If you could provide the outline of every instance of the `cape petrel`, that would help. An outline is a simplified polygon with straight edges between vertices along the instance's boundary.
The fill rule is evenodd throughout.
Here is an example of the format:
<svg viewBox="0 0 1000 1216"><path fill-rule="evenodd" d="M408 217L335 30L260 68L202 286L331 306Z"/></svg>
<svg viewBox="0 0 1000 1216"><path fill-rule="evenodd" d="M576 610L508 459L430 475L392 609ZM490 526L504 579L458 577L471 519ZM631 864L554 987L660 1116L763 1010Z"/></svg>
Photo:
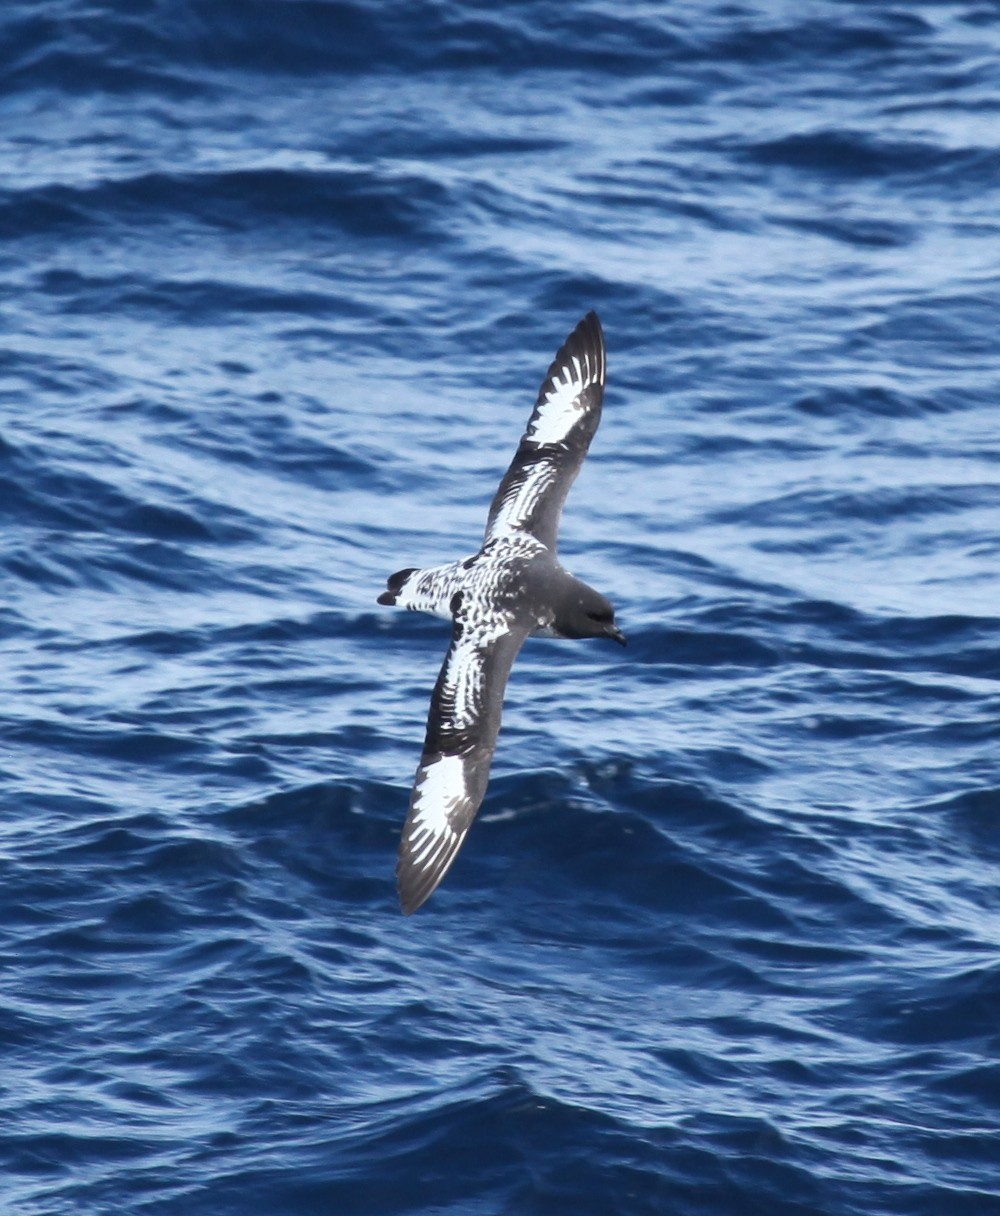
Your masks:
<svg viewBox="0 0 1000 1216"><path fill-rule="evenodd" d="M484 797L501 719L503 696L511 667L526 638L534 633L571 639L605 637L626 644L608 599L567 572L556 559L557 535L562 507L600 421L607 359L598 315L591 311L568 337L550 367L514 459L502 479L490 507L483 544L478 553L458 561L426 569L407 568L392 575L377 602L440 615L452 622L451 643L431 698L426 734L396 866L402 911L411 914L429 898L451 866Z"/></svg>

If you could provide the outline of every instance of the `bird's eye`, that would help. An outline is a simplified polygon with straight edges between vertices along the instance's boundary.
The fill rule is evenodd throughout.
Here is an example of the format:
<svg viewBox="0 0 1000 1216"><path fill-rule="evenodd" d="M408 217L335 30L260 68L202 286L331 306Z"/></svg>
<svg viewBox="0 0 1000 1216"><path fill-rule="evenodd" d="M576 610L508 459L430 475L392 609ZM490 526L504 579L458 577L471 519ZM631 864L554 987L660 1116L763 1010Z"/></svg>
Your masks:
<svg viewBox="0 0 1000 1216"><path fill-rule="evenodd" d="M609 623L612 618L610 614L603 612L588 612L587 614L588 618L598 623Z"/></svg>

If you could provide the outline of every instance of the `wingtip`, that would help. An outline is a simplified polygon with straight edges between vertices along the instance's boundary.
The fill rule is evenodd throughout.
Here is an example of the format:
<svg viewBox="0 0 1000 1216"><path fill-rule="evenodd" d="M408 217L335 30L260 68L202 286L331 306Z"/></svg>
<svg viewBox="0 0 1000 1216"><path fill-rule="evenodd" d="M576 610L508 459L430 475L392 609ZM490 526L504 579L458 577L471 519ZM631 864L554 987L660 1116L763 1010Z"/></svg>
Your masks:
<svg viewBox="0 0 1000 1216"><path fill-rule="evenodd" d="M596 310L590 309L577 325L567 341L571 342L575 339L581 340L591 345L604 345L604 333L602 324Z"/></svg>
<svg viewBox="0 0 1000 1216"><path fill-rule="evenodd" d="M565 367L575 358L579 359L592 378L591 382L599 385L602 392L606 381L606 347L602 325L596 311L590 310L576 326L563 343L549 367L540 393L540 397L550 390L554 379L562 374Z"/></svg>
<svg viewBox="0 0 1000 1216"><path fill-rule="evenodd" d="M448 829L429 836L426 829L419 827L420 805L415 791L414 797L401 840L396 868L397 888L401 907L405 915L410 916L421 907L437 889L454 862L468 830L455 831ZM416 810L417 816L416 823L413 816Z"/></svg>
<svg viewBox="0 0 1000 1216"><path fill-rule="evenodd" d="M596 311L591 309L578 324L566 341L560 354L572 355L578 353L586 353L593 361L593 365L598 371L598 381L603 387L606 377L606 346L603 327Z"/></svg>
<svg viewBox="0 0 1000 1216"><path fill-rule="evenodd" d="M429 894L419 898L408 899L400 890L399 895L399 899L401 910L404 916L409 917L413 915L426 901L429 897Z"/></svg>
<svg viewBox="0 0 1000 1216"><path fill-rule="evenodd" d="M397 868L397 889L401 909L404 915L410 916L425 904L437 888L444 876L444 871L436 875L420 872L406 865L406 858L401 854Z"/></svg>

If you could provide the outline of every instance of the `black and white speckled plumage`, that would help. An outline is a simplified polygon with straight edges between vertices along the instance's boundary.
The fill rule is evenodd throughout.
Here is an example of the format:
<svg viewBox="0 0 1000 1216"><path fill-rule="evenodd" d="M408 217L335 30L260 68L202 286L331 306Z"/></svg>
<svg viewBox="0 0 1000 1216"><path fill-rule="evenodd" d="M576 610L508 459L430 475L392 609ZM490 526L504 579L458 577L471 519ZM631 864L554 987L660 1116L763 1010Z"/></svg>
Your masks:
<svg viewBox="0 0 1000 1216"><path fill-rule="evenodd" d="M563 569L556 559L557 532L563 504L600 421L606 366L603 332L593 311L574 330L551 364L518 449L492 500L482 550L466 559L422 570L411 568L394 573L378 602L447 617L453 622L451 643L431 698L426 736L401 843L397 872L402 909L411 914L430 896L449 869L483 799L500 724L504 692L511 667L527 636L540 633L569 638L605 636L624 643L609 601Z"/></svg>

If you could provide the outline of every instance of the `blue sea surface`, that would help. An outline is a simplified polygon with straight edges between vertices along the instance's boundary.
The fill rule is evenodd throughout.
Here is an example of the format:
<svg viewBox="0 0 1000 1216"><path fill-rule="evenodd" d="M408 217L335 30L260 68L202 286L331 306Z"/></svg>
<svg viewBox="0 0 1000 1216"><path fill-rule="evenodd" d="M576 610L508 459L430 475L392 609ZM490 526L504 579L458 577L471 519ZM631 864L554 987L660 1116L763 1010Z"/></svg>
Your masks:
<svg viewBox="0 0 1000 1216"><path fill-rule="evenodd" d="M459 3L455 0L5 0L0 28L0 1211L18 1216L996 1216L1000 1200L1000 6L980 0ZM603 423L565 510L560 552L569 569L613 598L630 646L532 639L513 670L489 794L457 863L425 909L401 916L392 870L448 625L374 604L388 573L475 552L488 508L557 346L591 307L606 327L610 368Z"/></svg>

